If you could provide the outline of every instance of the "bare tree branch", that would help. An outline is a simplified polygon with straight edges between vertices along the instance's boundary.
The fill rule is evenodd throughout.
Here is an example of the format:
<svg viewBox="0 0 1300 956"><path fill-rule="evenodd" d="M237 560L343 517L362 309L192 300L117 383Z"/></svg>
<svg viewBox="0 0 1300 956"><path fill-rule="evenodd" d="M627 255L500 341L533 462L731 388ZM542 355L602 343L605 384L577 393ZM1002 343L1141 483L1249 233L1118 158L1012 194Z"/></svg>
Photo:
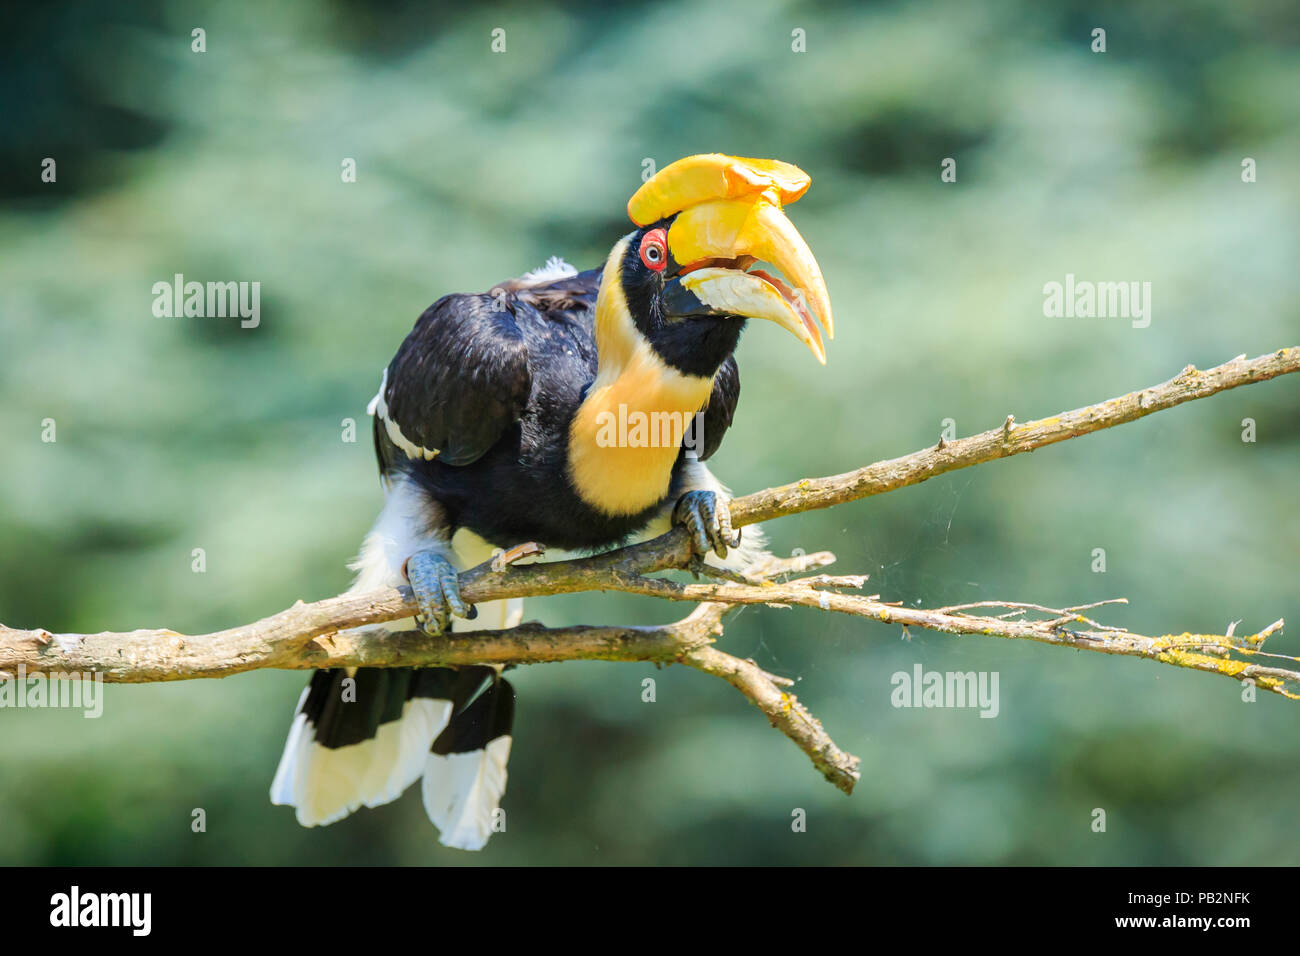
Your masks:
<svg viewBox="0 0 1300 956"><path fill-rule="evenodd" d="M713 647L727 611L746 604L810 607L956 635L995 636L1140 658L1230 677L1299 700L1300 671L1245 660L1262 657L1297 662L1300 658L1263 652L1263 642L1283 625L1281 620L1250 636L1188 634L1148 637L1101 625L1081 613L1112 601L1060 609L1022 602L982 602L932 610L910 608L840 591L861 588L866 577L818 575L781 582L778 578L823 567L834 559L828 552L772 561L741 576L700 566L683 531L676 529L654 540L585 559L515 566L490 561L462 575L461 592L467 602L596 590L615 590L699 604L685 619L663 626L581 626L550 628L531 623L503 631L455 633L437 641L415 631L389 632L367 626L411 617L416 611L409 589L384 589L296 605L263 620L207 635L189 636L167 629L73 635L0 627L0 676L64 675L94 672L113 682L136 683L225 676L261 668L303 669L351 666L449 666L479 663L524 664L584 659L685 664L728 681L751 701L808 755L826 778L848 793L858 778L858 759L836 748L819 723L771 674ZM730 506L737 526L834 505L916 484L939 474L1013 455L1129 422L1182 403L1300 370L1300 348L1287 348L1248 361L1244 356L1204 372L1190 366L1170 381L1094 405L1017 426L1010 414L1001 427L836 476L803 480L735 499ZM682 583L646 575L672 569L704 571L713 581ZM975 608L1003 609L998 616L971 615Z"/></svg>
<svg viewBox="0 0 1300 956"><path fill-rule="evenodd" d="M1010 414L1001 427L949 443L941 440L932 448L895 459L879 462L841 475L804 480L746 496L732 503L733 524L741 525L830 506L917 484L937 475L1026 452L1139 419L1159 411L1243 385L1264 381L1300 370L1300 347L1290 347L1249 360L1244 355L1204 372L1189 365L1170 381L1089 406L1018 425Z"/></svg>

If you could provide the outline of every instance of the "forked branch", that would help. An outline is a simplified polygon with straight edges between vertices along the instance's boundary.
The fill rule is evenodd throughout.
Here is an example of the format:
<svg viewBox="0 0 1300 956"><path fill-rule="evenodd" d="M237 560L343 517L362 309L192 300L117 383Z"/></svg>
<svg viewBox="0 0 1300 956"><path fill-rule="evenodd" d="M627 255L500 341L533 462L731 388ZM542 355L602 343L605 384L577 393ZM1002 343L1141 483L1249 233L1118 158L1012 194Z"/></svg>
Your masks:
<svg viewBox="0 0 1300 956"><path fill-rule="evenodd" d="M488 562L463 574L460 591L467 602L599 590L616 590L699 604L693 612L673 624L658 626L581 626L550 628L528 623L508 630L458 633L436 641L412 630L393 633L365 626L412 617L416 610L408 589L384 589L296 605L260 621L207 635L189 636L165 629L74 635L0 627L0 676L102 674L105 681L136 683L225 676L261 668L372 667L539 663L582 659L683 663L731 683L804 751L827 778L848 793L858 777L858 759L838 749L815 718L785 689L788 682L714 647L727 611L745 604L807 607L956 635L1002 637L1140 658L1234 678L1293 699L1300 699L1300 658L1264 652L1264 641L1283 627L1281 620L1250 636L1187 634L1147 637L1103 626L1082 614L1098 605L1056 609L1031 604L990 602L930 610L909 608L854 593L866 577L816 575L783 579L828 565L834 557L825 552L796 559L777 559L742 576L688 584L648 575L673 569L705 570L693 558L685 532L676 529L654 540L585 559L494 568ZM1165 383L1041 420L1018 424L1011 415L995 429L835 476L807 479L732 500L732 522L738 526L831 506L917 484L936 475L1014 455L1132 421L1218 392L1300 371L1300 346L1249 359L1243 356L1204 372L1190 366ZM1000 614L971 614L975 609L1002 610Z"/></svg>

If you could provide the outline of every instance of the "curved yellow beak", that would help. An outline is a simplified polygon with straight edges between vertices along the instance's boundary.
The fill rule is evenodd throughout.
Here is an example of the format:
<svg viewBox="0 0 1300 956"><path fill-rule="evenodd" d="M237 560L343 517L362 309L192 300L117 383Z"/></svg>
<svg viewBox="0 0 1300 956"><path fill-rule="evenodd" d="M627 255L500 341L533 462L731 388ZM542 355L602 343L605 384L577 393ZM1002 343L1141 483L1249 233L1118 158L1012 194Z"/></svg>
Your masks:
<svg viewBox="0 0 1300 956"><path fill-rule="evenodd" d="M629 217L641 227L676 214L668 233L668 248L679 267L680 282L710 311L772 320L797 336L824 365L825 353L813 314L820 320L828 338L833 338L833 319L828 291L820 269L807 244L784 213L783 204L797 200L807 190L811 178L796 166L773 160L748 159L708 153L676 161L657 173L634 194L628 204ZM769 263L784 275L787 282L752 267L759 261Z"/></svg>
<svg viewBox="0 0 1300 956"><path fill-rule="evenodd" d="M826 354L819 330L806 308L785 284L763 272L750 272L712 267L707 267L694 270L669 283L665 290L665 296L669 309L677 314L719 314L771 320L793 334L808 348L822 365L826 365ZM675 309L674 305L684 300L688 303L688 310ZM688 296L676 293L677 286Z"/></svg>

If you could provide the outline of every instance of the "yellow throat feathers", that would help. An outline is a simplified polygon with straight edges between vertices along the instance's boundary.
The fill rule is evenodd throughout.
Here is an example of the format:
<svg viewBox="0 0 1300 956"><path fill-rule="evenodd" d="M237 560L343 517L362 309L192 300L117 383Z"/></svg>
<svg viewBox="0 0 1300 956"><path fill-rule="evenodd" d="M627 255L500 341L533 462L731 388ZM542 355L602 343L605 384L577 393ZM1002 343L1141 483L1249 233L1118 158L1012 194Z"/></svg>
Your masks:
<svg viewBox="0 0 1300 956"><path fill-rule="evenodd" d="M681 447L681 435L692 419L708 402L714 385L711 378L685 375L663 362L636 328L628 309L618 276L627 238L618 242L606 262L596 306L595 337L598 355L598 373L571 424L569 439L569 476L580 497L592 507L611 515L635 514L663 499L668 492L672 469Z"/></svg>

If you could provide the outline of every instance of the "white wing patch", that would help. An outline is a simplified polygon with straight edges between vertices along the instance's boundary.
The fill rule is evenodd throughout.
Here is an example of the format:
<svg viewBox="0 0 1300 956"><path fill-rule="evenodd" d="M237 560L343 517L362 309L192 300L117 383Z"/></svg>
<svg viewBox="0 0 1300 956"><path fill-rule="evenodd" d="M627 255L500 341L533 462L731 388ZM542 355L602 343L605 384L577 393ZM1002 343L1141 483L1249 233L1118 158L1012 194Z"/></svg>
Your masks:
<svg viewBox="0 0 1300 956"><path fill-rule="evenodd" d="M407 439L401 431L398 425L388 417L388 409L385 398L387 379L387 367L382 374L380 388L367 407L367 414L378 417L383 422L389 439L410 458L416 460L432 460L441 452L437 449L427 449Z"/></svg>
<svg viewBox="0 0 1300 956"><path fill-rule="evenodd" d="M386 390L387 380L387 365L382 369L381 378L381 384L378 391L368 404L366 409L366 413L371 416L375 415L377 410L384 401L384 395Z"/></svg>

